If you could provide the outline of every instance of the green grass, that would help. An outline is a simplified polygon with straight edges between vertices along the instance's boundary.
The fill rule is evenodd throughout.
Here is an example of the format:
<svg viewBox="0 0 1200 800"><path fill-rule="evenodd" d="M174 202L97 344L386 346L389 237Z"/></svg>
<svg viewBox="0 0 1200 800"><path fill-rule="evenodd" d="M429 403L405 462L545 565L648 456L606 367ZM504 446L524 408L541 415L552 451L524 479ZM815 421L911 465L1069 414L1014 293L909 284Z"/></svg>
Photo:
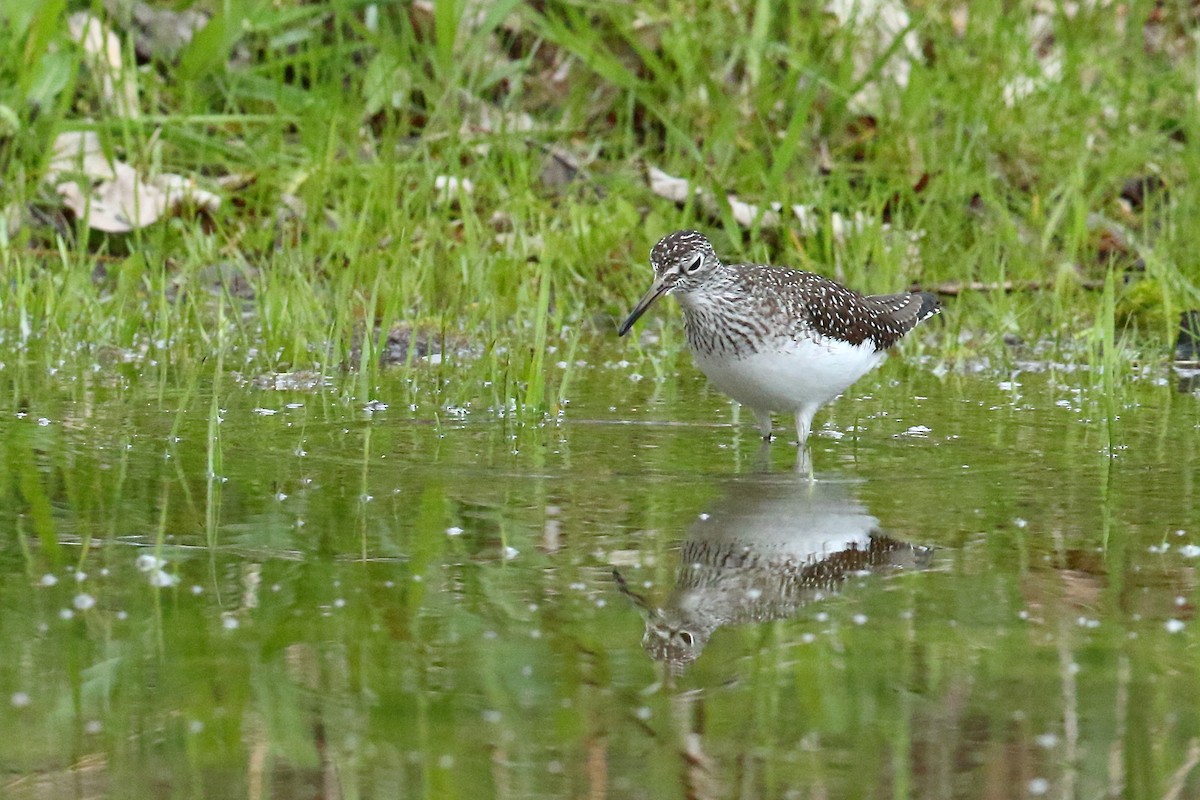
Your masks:
<svg viewBox="0 0 1200 800"><path fill-rule="evenodd" d="M306 5L246 0L197 5L218 12L177 59L134 64L132 33L121 28L127 79L138 86L141 117L116 117L62 19L85 4L0 2L0 172L10 224L0 244L4 278L0 349L36 369L66 357L119 351L187 372L221 350L227 371L359 368L364 389L372 385L381 332L400 323L466 340L477 357L447 360L493 386L491 399L472 391L448 400L551 410L563 395L546 366L548 345L571 351L588 335L606 335L648 281L647 248L671 228L701 226L729 257L768 260L825 272L867 292L947 282L1041 282L1045 290L1008 293L965 290L947 305L946 324L924 334L947 365L1009 358L1005 334L1050 344L1053 357L1090 360L1134 356L1154 360L1168 352L1178 311L1200 303L1191 232L1200 201L1194 47L1187 35L1187 5L1166 4L1164 22L1147 23L1151 5L1134 3L1120 23L1108 9L1051 19L1062 72L1014 104L1005 103L1005 85L1041 69L1027 29L1031 8L972 3L966 27L957 32L948 4L914 4L909 10L923 52L903 89L879 82L878 70L898 48L878 54L865 74L853 66L864 35L837 26L814 6L711 4L689 14L679 4L574 2L484 4L436 3L433 11L350 0ZM110 152L148 174L159 170L189 175L224 198L215 214L172 217L130 234L103 235L62 213L55 193L41 181L55 134L94 129ZM728 191L753 204L807 205L820 223L809 233L785 212L784 227L740 226L727 211L716 220L652 195L643 177L651 164L721 197ZM545 185L540 177L550 146L572 151L587 170L565 186ZM1148 174L1166 186L1140 207L1121 207L1125 182ZM1107 259L1097 217L1124 227L1131 247ZM469 179L475 191L450 202L434 184L438 175ZM851 100L871 85L881 86L882 104L868 120ZM834 235L833 214L867 221L861 233ZM1160 46L1145 47L1146 25L1163 33ZM240 174L240 188L216 189L215 180ZM244 275L247 288L232 289L232 274Z"/></svg>

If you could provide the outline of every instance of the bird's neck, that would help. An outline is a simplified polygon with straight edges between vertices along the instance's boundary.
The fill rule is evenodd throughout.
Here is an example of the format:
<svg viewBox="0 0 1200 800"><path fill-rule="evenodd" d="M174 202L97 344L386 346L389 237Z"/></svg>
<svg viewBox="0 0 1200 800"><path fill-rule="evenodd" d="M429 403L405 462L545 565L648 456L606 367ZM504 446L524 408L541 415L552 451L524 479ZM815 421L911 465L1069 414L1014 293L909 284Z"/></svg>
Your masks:
<svg viewBox="0 0 1200 800"><path fill-rule="evenodd" d="M745 286L740 284L728 269L723 270L709 277L700 288L677 292L676 295L686 315L695 314L702 315L732 313L752 305L752 299L748 296Z"/></svg>
<svg viewBox="0 0 1200 800"><path fill-rule="evenodd" d="M693 351L710 355L733 354L744 354L756 351L773 338L761 312L759 300L747 293L744 286L724 276L715 276L701 288L677 294L683 313L688 342Z"/></svg>

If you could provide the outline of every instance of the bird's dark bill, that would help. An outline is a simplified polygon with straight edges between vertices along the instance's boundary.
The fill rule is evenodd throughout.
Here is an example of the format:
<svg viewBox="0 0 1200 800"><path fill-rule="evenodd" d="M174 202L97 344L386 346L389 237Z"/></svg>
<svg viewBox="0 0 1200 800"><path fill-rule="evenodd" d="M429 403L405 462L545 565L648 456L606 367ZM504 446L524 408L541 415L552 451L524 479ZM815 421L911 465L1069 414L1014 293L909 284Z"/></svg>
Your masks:
<svg viewBox="0 0 1200 800"><path fill-rule="evenodd" d="M618 335L623 337L659 296L663 294L668 288L665 282L656 278L650 288L642 297L618 330Z"/></svg>

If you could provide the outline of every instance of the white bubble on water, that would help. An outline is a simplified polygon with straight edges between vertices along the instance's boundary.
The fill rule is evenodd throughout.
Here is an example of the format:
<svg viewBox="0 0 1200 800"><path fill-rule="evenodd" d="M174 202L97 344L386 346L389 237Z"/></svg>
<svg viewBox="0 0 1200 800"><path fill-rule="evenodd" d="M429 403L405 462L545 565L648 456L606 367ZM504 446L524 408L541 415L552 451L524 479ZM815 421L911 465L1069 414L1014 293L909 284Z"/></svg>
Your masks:
<svg viewBox="0 0 1200 800"><path fill-rule="evenodd" d="M32 702L29 694L22 691L16 691L10 697L10 704L16 708L24 708L29 706Z"/></svg>
<svg viewBox="0 0 1200 800"><path fill-rule="evenodd" d="M151 586L158 588L168 588L174 586L179 583L180 579L178 575L169 574L161 569L156 569L148 574L148 580Z"/></svg>
<svg viewBox="0 0 1200 800"><path fill-rule="evenodd" d="M161 570L167 563L165 560L151 554L144 553L137 556L135 560L135 567L142 572L149 572L153 570Z"/></svg>
<svg viewBox="0 0 1200 800"><path fill-rule="evenodd" d="M1182 632L1186 626L1184 621L1182 620L1172 618L1167 620L1164 625L1167 632L1172 634Z"/></svg>
<svg viewBox="0 0 1200 800"><path fill-rule="evenodd" d="M94 597L85 593L81 593L73 598L73 604L76 609L80 611L86 611L92 608L96 605L96 601Z"/></svg>
<svg viewBox="0 0 1200 800"><path fill-rule="evenodd" d="M39 585L46 587L50 587L55 586L58 582L58 578L52 574L48 573L43 575L39 581Z"/></svg>

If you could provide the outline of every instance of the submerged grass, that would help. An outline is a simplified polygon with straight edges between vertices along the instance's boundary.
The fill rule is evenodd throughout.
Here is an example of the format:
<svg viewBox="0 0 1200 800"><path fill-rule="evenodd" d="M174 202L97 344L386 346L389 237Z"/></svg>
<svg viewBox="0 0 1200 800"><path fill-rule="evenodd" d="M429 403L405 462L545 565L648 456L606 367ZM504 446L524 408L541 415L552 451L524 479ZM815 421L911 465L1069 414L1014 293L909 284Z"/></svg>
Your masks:
<svg viewBox="0 0 1200 800"><path fill-rule="evenodd" d="M63 12L91 6L3 0L0 54L3 179L9 225L0 232L4 277L0 346L9 365L40 369L66 359L154 362L157 376L184 375L218 351L237 372L358 369L357 396L369 395L388 331L398 324L466 344L412 383L436 384L438 403L545 412L561 405L570 370L547 370L548 346L570 351L588 333L606 334L647 281L646 252L655 239L675 227L704 227L727 256L785 263L830 274L868 292L939 286L952 295L937 349L946 364L1011 358L1005 338L1052 345L1052 357L1102 359L1104 376L1119 375L1108 361L1130 351L1152 360L1168 350L1178 311L1200 303L1189 225L1200 202L1192 20L1183 6L1011 10L1001 4L895 6L911 18L902 36L867 17L840 23L817 7L755 3L735 13L719 3L695 10L647 3L438 4L222 4L177 56L112 18L124 58L107 73L71 37ZM223 197L219 210L175 215L126 234L104 234L67 212L43 178L57 134L93 130L106 150L146 174L180 172ZM681 208L647 188L645 167L656 166L711 194L782 211L781 224L692 200ZM1127 331L1126 346L1077 346L1095 331ZM121 105L110 79L134 92L138 114ZM459 370L461 390L443 383L449 364ZM665 331L659 347L678 348L681 339ZM137 64L134 43L154 54ZM430 355L409 351L409 366Z"/></svg>

